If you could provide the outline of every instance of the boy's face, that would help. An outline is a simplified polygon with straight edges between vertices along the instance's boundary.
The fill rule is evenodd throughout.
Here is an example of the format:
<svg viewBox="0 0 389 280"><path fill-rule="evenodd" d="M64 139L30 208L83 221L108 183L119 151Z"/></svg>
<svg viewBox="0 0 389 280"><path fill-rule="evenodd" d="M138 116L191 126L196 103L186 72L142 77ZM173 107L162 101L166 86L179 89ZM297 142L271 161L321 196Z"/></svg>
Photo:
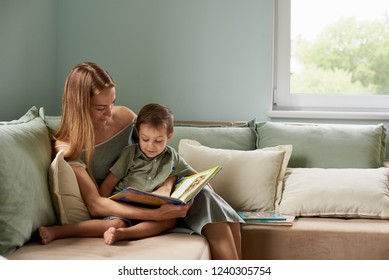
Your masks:
<svg viewBox="0 0 389 280"><path fill-rule="evenodd" d="M139 135L139 144L140 148L145 155L150 158L154 158L160 154L164 151L168 141L172 136L172 132L168 135L165 127L161 127L157 128L151 126L147 124L141 124L138 131Z"/></svg>

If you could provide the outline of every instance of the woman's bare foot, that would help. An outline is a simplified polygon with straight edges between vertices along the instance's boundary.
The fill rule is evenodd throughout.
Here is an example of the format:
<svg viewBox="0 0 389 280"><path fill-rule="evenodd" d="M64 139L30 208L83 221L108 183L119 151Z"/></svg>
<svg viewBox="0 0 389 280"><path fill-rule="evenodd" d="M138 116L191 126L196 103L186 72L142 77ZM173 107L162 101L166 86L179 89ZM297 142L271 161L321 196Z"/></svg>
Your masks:
<svg viewBox="0 0 389 280"><path fill-rule="evenodd" d="M54 236L51 231L50 228L41 226L43 227L38 228L40 229L38 229L41 240L41 243L45 245L53 241L54 237Z"/></svg>
<svg viewBox="0 0 389 280"><path fill-rule="evenodd" d="M115 243L117 241L119 241L118 238L119 233L117 229L113 227L110 227L109 229L104 232L104 239L106 244L111 245Z"/></svg>

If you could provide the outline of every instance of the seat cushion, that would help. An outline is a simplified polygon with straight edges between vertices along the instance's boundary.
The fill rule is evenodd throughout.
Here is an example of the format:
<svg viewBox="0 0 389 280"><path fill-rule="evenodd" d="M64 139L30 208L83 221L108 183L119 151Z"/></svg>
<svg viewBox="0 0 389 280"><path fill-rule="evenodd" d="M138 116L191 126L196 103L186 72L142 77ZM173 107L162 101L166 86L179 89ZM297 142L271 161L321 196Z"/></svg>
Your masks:
<svg viewBox="0 0 389 280"><path fill-rule="evenodd" d="M19 260L93 260L99 259L116 260L122 259L125 260L133 259L140 260L155 260L159 259L174 260L178 259L183 260L210 259L210 252L208 243L204 237L194 234L192 235L184 233L168 233L160 235L133 241L121 241L114 244L116 245L105 245L103 238L78 238L58 239L46 245L42 245L36 242L32 242L24 246L9 256L8 259Z"/></svg>
<svg viewBox="0 0 389 280"><path fill-rule="evenodd" d="M389 260L389 220L355 219L329 218L303 218L299 217L294 222L292 227L286 226L252 225L246 224L242 226L242 243L243 259L250 259L291 260Z"/></svg>

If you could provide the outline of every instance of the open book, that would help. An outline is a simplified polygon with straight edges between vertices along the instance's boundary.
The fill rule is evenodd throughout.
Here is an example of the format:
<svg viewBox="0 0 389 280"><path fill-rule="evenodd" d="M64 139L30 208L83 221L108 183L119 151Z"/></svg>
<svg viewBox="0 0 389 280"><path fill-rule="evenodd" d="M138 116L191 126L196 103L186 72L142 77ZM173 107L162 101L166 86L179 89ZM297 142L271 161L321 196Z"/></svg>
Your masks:
<svg viewBox="0 0 389 280"><path fill-rule="evenodd" d="M211 179L221 170L221 166L217 166L212 168L198 173L190 176L184 177L177 181L173 188L173 191L170 196L166 196L158 195L136 189L128 187L120 192L110 196L111 199L132 204L140 204L152 206L159 206L163 204L172 204L181 205L189 203L201 190L204 186L208 184Z"/></svg>

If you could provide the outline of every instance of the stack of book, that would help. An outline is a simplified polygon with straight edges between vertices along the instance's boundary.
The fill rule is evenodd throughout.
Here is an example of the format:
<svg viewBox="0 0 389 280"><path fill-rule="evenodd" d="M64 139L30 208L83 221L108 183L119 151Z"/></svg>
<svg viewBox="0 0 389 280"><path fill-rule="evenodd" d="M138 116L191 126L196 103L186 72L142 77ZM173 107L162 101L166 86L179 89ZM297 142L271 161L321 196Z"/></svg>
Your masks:
<svg viewBox="0 0 389 280"><path fill-rule="evenodd" d="M248 224L256 224L271 225L275 225L292 226L295 219L295 216L291 215L284 215L274 211L237 211L238 215Z"/></svg>

